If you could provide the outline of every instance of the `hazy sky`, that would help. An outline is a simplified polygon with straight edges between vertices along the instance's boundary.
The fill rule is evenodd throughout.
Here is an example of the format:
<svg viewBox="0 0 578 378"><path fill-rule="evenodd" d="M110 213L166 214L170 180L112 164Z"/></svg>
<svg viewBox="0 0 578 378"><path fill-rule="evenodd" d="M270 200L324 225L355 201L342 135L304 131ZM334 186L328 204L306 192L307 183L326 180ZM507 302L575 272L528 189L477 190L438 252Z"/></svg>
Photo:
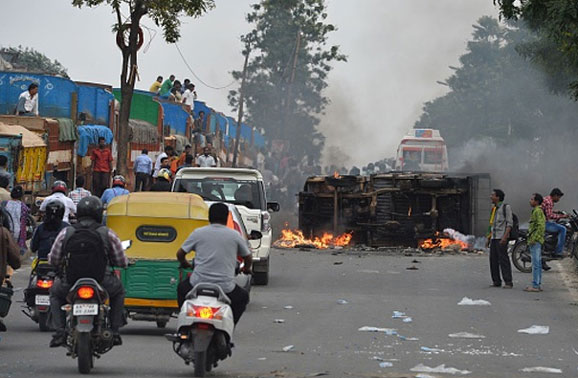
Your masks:
<svg viewBox="0 0 578 378"><path fill-rule="evenodd" d="M323 118L321 129L327 137L326 146L334 146L330 161L341 159L345 165L362 164L394 155L399 140L413 125L420 114L423 103L443 94L445 87L435 83L451 75L448 65L457 65L472 31L472 26L481 15L498 15L490 0L327 0L330 21L339 28L331 37L330 43L339 45L348 58L348 63L337 63L330 76L327 93L332 102ZM0 46L5 47L20 45L33 48L62 63L73 80L98 82L118 86L120 71L120 52L116 47L111 28L115 18L108 6L81 9L73 8L69 0L0 0L0 14L5 15L0 25ZM242 68L240 36L250 29L244 18L254 0L216 0L216 8L198 20L184 19L179 46L195 73L207 84L217 87L230 84L230 71ZM200 99L216 109L232 115L226 100L228 89L217 90L206 87L190 73L174 46L165 43L160 30L148 19L143 23L154 31L145 31L145 45L139 56L140 89L147 89L158 74L166 77L173 72L180 80L189 76L196 85Z"/></svg>

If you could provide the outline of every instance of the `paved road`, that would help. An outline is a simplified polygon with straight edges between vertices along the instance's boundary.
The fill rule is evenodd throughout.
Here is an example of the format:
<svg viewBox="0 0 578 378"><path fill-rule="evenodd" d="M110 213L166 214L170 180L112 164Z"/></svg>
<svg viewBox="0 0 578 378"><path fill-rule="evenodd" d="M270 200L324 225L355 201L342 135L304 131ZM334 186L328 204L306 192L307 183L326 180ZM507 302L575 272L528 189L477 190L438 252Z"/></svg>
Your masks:
<svg viewBox="0 0 578 378"><path fill-rule="evenodd" d="M513 290L489 288L487 256L444 256L440 257L388 255L333 255L329 252L279 251L273 252L271 284L266 287L255 287L250 305L236 331L234 357L222 363L210 376L239 377L299 377L325 373L333 377L406 377L420 374L409 370L421 364L428 367L441 365L471 372L467 377L542 377L556 374L524 373L520 369L535 367L561 368L563 377L578 376L578 299L573 294L578 280L563 273L572 264L554 264L554 269L544 276L544 292L536 294L522 292L531 276L515 272ZM124 344L97 360L92 375L104 377L192 377L192 367L188 367L173 353L169 344L161 335L165 332L146 322L133 322L123 330ZM0 335L0 377L63 377L77 375L75 360L66 357L64 349L48 349L49 334L39 332L34 324L18 311L19 304L15 304L7 320L10 332ZM404 340L394 335L357 331L364 326L397 329L399 335L420 340ZM527 335L516 331L533 325L550 326L547 335ZM488 300L491 306L457 306L463 297ZM449 334L467 332L486 336L482 339L449 338ZM402 311L413 318L411 324L391 317L394 310ZM23 286L27 272L22 270L15 278L17 286ZM295 345L290 352L281 351L287 345ZM433 352L422 351L422 346L437 349ZM380 362L391 362L391 367L380 367ZM405 270L414 264L419 270ZM275 323L274 319L285 319L284 323ZM339 304L340 299L346 300L347 304ZM433 377L443 374L429 373Z"/></svg>

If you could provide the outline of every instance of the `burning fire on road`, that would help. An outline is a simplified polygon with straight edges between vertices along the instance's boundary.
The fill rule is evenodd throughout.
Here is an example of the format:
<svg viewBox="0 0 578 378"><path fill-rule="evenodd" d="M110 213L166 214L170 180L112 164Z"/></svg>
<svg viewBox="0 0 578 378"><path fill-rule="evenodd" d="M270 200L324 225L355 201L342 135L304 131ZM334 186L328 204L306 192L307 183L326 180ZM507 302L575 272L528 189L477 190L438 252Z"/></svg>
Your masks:
<svg viewBox="0 0 578 378"><path fill-rule="evenodd" d="M443 234L438 232L433 238L422 240L418 243L419 248L423 250L444 249L452 249L467 250L471 249L472 245L466 241L467 236L461 234L451 229L446 229ZM457 236L456 238L453 238L452 235Z"/></svg>
<svg viewBox="0 0 578 378"><path fill-rule="evenodd" d="M353 232L343 234L336 236L330 233L325 233L320 237L315 237L311 239L306 238L301 231L296 230L285 229L281 231L283 236L278 240L274 242L273 246L279 248L313 247L319 249L327 249L333 247L344 247L350 244Z"/></svg>

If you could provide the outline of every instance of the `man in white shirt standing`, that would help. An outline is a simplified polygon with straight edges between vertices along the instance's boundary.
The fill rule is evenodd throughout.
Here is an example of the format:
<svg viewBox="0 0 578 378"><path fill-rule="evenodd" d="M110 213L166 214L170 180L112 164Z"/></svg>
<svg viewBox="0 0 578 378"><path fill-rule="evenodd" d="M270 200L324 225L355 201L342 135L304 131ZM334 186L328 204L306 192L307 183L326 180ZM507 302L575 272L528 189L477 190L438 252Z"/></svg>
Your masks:
<svg viewBox="0 0 578 378"><path fill-rule="evenodd" d="M211 151L209 147L205 147L203 150L203 154L198 156L197 159L197 166L200 167L215 167L217 166L216 162L214 158L211 154Z"/></svg>
<svg viewBox="0 0 578 378"><path fill-rule="evenodd" d="M194 108L194 102L197 98L197 95L195 89L195 85L191 83L189 83L186 87L186 89L182 96L182 103L190 106L191 108L191 113L193 112Z"/></svg>
<svg viewBox="0 0 578 378"><path fill-rule="evenodd" d="M164 152L158 155L155 163L153 175L153 178L156 178L160 169L161 169L161 161L163 158L172 157L174 153L174 149L172 146L168 145L164 147Z"/></svg>
<svg viewBox="0 0 578 378"><path fill-rule="evenodd" d="M33 83L29 85L28 90L21 93L19 97L16 109L16 114L22 116L38 116L38 84Z"/></svg>

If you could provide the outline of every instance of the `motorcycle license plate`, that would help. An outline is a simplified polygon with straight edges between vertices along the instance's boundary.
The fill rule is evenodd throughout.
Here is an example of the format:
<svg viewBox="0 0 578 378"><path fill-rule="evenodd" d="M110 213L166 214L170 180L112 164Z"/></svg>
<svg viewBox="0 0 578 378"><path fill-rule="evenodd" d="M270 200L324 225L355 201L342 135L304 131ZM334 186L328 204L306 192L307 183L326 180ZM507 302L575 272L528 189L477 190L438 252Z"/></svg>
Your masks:
<svg viewBox="0 0 578 378"><path fill-rule="evenodd" d="M35 305L45 306L49 306L50 304L50 299L48 295L36 295L35 298Z"/></svg>
<svg viewBox="0 0 578 378"><path fill-rule="evenodd" d="M97 315L98 313L98 304L87 304L83 303L85 304L74 304L73 307L73 315L75 316L90 315Z"/></svg>

